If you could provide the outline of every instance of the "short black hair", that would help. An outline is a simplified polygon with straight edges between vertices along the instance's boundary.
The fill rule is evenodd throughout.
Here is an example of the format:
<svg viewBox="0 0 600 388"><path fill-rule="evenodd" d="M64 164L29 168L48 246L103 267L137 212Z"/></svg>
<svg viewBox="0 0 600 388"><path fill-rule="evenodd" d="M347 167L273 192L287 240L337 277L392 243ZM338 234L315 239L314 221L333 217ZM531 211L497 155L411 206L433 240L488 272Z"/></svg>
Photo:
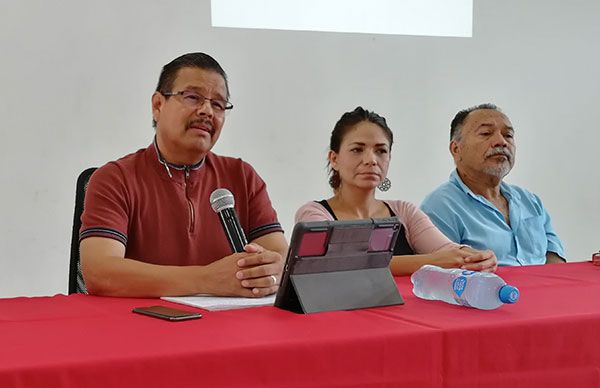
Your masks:
<svg viewBox="0 0 600 388"><path fill-rule="evenodd" d="M462 127L468 115L472 112L478 110L488 109L495 110L501 113L501 109L494 104L490 103L485 103L474 106L461 110L456 114L451 123L450 130L450 140L460 140Z"/></svg>
<svg viewBox="0 0 600 388"><path fill-rule="evenodd" d="M390 152L393 142L393 133L388 126L385 118L372 111L370 111L359 106L352 111L344 113L335 125L330 137L330 150L339 153L341 144L348 131L360 122L367 121L378 125L383 131L389 142ZM339 173L331 168L328 163L329 175L330 173L329 184L333 189L337 189L341 183Z"/></svg>
<svg viewBox="0 0 600 388"><path fill-rule="evenodd" d="M199 52L194 53L189 53L182 55L163 66L156 89L157 92L162 93L172 92L173 85L177 77L179 70L183 68L196 68L213 71L221 75L224 80L226 88L226 98L229 99L230 95L229 91L227 75L221 66L214 58L207 54ZM156 127L156 123L153 119L153 126Z"/></svg>

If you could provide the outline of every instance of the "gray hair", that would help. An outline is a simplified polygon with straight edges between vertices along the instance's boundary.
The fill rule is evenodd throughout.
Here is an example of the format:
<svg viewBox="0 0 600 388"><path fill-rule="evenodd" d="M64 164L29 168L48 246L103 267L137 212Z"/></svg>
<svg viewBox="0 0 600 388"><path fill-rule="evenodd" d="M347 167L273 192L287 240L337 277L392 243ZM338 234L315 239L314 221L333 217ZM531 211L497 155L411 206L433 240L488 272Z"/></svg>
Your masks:
<svg viewBox="0 0 600 388"><path fill-rule="evenodd" d="M489 103L485 103L467 108L460 111L456 114L451 123L450 134L450 141L460 141L461 139L463 125L466 120L467 116L472 112L478 110L488 109L495 110L499 112L503 112L495 104Z"/></svg>

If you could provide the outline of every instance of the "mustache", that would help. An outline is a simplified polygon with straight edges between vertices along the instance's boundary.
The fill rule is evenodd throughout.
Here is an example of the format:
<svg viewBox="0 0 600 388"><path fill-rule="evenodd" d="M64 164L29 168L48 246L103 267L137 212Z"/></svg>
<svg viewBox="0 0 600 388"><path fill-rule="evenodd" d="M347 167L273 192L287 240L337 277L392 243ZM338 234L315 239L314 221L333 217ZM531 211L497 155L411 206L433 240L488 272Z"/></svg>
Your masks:
<svg viewBox="0 0 600 388"><path fill-rule="evenodd" d="M196 119L191 121L188 124L188 128L192 126L198 125L201 126L205 126L211 129L209 131L211 135L214 135L214 130L211 122L209 121L211 120Z"/></svg>
<svg viewBox="0 0 600 388"><path fill-rule="evenodd" d="M508 160L512 161L514 157L514 153L510 150L507 148L498 146L491 149L487 151L484 155L485 159L493 156L500 155L506 156Z"/></svg>

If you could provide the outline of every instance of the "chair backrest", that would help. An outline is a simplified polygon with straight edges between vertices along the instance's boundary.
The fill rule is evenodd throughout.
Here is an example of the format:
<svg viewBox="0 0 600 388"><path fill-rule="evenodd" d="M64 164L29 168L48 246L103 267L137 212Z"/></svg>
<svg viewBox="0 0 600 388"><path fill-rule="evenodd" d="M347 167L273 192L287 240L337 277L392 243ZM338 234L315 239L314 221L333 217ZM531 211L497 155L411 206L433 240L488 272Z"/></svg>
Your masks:
<svg viewBox="0 0 600 388"><path fill-rule="evenodd" d="M90 177L97 168L93 167L82 171L77 179L76 188L75 205L73 223L70 260L68 294L79 293L87 293L87 291L80 267L79 233L81 226L81 216L83 212L85 195Z"/></svg>

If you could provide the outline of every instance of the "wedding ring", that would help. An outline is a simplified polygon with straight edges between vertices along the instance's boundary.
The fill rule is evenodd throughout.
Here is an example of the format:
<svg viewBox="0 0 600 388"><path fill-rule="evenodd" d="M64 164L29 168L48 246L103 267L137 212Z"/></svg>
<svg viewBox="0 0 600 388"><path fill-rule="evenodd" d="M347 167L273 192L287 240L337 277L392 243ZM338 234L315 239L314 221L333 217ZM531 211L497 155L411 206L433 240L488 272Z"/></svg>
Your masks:
<svg viewBox="0 0 600 388"><path fill-rule="evenodd" d="M277 277L274 275L270 275L271 280L272 278L273 284L274 285L278 284L277 283Z"/></svg>

